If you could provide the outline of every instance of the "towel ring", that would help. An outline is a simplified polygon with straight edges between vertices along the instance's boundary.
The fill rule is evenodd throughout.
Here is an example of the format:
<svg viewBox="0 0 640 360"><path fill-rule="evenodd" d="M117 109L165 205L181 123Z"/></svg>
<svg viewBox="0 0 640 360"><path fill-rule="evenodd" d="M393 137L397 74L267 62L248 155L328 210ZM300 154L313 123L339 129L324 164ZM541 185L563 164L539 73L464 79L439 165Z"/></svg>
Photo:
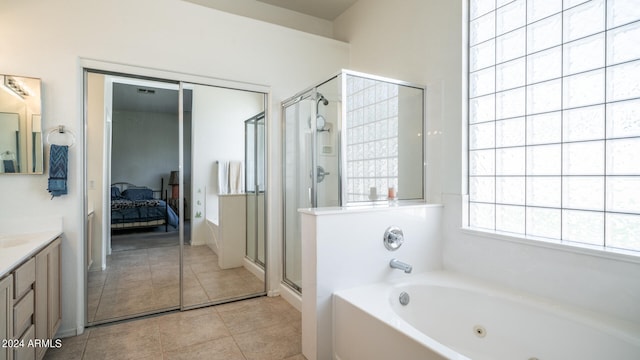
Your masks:
<svg viewBox="0 0 640 360"><path fill-rule="evenodd" d="M66 145L70 147L74 146L76 142L76 138L74 133L70 130L66 129L64 125L60 125L56 128L54 128L48 131L46 138L46 142L49 144L55 144L50 140L51 135L56 134L69 135L71 140L70 144L57 144L56 142L56 145Z"/></svg>

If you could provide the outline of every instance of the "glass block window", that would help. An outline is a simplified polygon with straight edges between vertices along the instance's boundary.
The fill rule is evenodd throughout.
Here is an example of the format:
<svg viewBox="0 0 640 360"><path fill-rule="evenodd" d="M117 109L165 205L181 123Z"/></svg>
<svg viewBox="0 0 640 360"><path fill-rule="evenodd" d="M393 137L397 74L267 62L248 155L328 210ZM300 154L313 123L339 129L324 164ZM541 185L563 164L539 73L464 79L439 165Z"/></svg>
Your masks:
<svg viewBox="0 0 640 360"><path fill-rule="evenodd" d="M469 227L611 248L640 251L640 97L640 6L636 0L469 0L469 140Z"/></svg>
<svg viewBox="0 0 640 360"><path fill-rule="evenodd" d="M386 199L389 187L398 188L398 139L399 85L355 76L347 76L346 117L347 115L346 128L348 141L346 147L346 180L347 202L373 201Z"/></svg>

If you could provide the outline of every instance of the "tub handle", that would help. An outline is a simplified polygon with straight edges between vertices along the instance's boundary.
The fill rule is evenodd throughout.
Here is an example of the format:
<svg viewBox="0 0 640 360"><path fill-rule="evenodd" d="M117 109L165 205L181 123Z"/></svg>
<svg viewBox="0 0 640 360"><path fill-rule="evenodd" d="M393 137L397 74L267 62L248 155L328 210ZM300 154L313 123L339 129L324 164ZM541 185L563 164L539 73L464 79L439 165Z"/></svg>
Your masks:
<svg viewBox="0 0 640 360"><path fill-rule="evenodd" d="M386 249L390 251L394 251L398 249L402 245L404 241L404 237L403 232L399 227L394 225L387 228L384 234L383 239L384 245Z"/></svg>

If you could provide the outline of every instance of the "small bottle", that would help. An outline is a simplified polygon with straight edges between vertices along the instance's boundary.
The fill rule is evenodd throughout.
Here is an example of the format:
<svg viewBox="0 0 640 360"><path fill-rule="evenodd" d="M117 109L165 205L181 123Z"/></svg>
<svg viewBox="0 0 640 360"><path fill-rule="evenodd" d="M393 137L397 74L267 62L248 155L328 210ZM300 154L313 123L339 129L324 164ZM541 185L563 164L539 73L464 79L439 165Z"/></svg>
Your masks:
<svg viewBox="0 0 640 360"><path fill-rule="evenodd" d="M394 206L397 202L397 193L395 187L392 186L388 188L388 195L387 197L390 204L394 204Z"/></svg>
<svg viewBox="0 0 640 360"><path fill-rule="evenodd" d="M377 200L378 197L377 192L377 188L375 187L370 187L369 195L369 199L373 201Z"/></svg>

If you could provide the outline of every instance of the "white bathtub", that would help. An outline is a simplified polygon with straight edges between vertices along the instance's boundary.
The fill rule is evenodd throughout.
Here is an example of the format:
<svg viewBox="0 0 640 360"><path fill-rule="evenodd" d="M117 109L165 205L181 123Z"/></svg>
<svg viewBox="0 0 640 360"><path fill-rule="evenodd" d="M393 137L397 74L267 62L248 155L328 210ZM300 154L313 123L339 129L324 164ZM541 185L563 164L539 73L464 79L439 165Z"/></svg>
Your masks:
<svg viewBox="0 0 640 360"><path fill-rule="evenodd" d="M579 359L583 360L596 359L640 359L640 324L635 324L568 307L542 299L538 299L445 272L436 272L409 275L410 282L392 284L383 283L335 292L333 299L333 337L334 359L343 360L408 359L470 359L479 360L520 359L524 360ZM409 305L403 306L398 300L402 291L410 295Z"/></svg>

